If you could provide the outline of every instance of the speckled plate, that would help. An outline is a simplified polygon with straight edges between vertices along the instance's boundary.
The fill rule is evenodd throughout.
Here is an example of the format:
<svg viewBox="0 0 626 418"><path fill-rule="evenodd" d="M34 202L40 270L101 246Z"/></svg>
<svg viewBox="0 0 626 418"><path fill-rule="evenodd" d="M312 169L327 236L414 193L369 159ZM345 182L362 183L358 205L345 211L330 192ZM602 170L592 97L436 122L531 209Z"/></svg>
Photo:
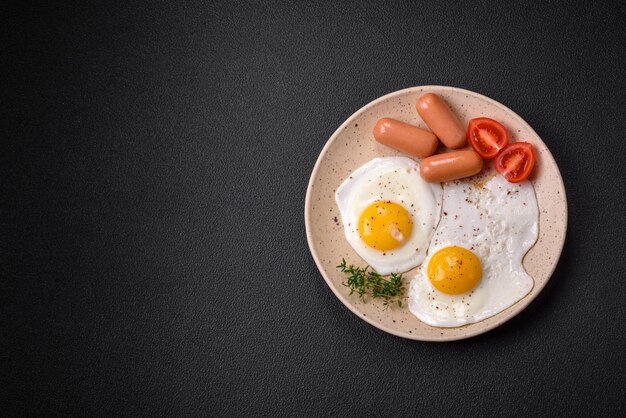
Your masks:
<svg viewBox="0 0 626 418"><path fill-rule="evenodd" d="M359 317L379 329L404 338L429 341L451 341L478 335L496 327L522 311L543 289L556 267L565 239L567 223L567 204L563 182L558 168L548 148L533 129L518 115L500 103L477 93L457 88L441 86L423 86L405 89L384 96L368 104L349 117L328 140L315 165L308 186L305 204L305 220L308 243L315 262L328 285L341 302ZM534 287L528 295L501 313L477 323L455 328L432 327L420 321L409 312L407 305L385 308L381 301L369 299L362 303L356 295L349 295L349 289L342 284L346 277L335 268L343 256L349 264L366 265L346 241L340 214L335 201L335 190L352 171L375 157L403 155L378 143L373 139L372 128L380 117L389 117L427 128L414 108L418 97L425 92L433 92L442 96L466 125L471 118L484 116L499 120L508 130L512 141L527 141L534 145L537 156L535 167L530 179L535 189L539 207L539 238L525 257L522 264L534 281ZM415 275L415 269L405 273L408 283Z"/></svg>

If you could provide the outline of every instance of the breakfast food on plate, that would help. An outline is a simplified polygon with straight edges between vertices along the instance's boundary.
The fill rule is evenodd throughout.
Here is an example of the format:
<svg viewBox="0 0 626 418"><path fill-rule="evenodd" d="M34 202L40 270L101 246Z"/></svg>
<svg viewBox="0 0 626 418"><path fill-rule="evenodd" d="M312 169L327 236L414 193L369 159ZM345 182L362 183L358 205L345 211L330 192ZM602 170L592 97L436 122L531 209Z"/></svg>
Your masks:
<svg viewBox="0 0 626 418"><path fill-rule="evenodd" d="M395 272L405 272L417 266L423 261L433 232L439 221L442 191L440 185L427 183L419 176L419 164L406 157L388 157L373 159L353 172L337 189L336 199L341 215L347 241L357 253L363 259L379 274L385 275Z"/></svg>
<svg viewBox="0 0 626 418"><path fill-rule="evenodd" d="M458 118L449 107L447 103L439 96L433 93L427 93L419 96L416 106L417 111L426 124L443 143L447 147L451 149L457 149L463 147L466 142L466 131Z"/></svg>
<svg viewBox="0 0 626 418"><path fill-rule="evenodd" d="M409 310L424 323L440 327L455 327L480 321L506 309L529 293L535 284L522 266L522 259L538 238L538 205L532 184L526 180L533 168L535 157L531 144L524 142L509 143L508 131L500 122L484 117L471 119L466 130L442 98L432 93L419 96L416 107L420 115L433 132L388 117L378 120L373 130L374 137L379 142L422 160L418 162L406 157L375 158L353 172L337 189L336 197L347 241L368 266L358 268L343 261L337 268L347 275L347 287L363 299L365 295L382 298L386 306L392 303L402 306L403 291L402 274L418 266L408 291ZM483 159L493 159L498 175L492 172L474 181L460 180L483 172ZM439 139L449 148L457 149L434 155ZM471 146L462 150L467 138Z"/></svg>
<svg viewBox="0 0 626 418"><path fill-rule="evenodd" d="M378 142L415 157L428 157L434 153L438 145L438 139L433 133L424 129L390 118L381 118L376 124L373 130L373 135Z"/></svg>
<svg viewBox="0 0 626 418"><path fill-rule="evenodd" d="M532 145L526 142L517 142L508 145L500 152L496 159L495 166L496 170L506 178L510 183L518 183L524 181L530 174L534 166L535 159L534 152Z"/></svg>
<svg viewBox="0 0 626 418"><path fill-rule="evenodd" d="M459 179L477 174L482 170L483 164L482 158L474 151L468 149L434 155L424 159L420 165L420 173L423 179L429 182L441 182Z"/></svg>
<svg viewBox="0 0 626 418"><path fill-rule="evenodd" d="M468 141L472 147L482 158L489 159L494 158L498 153L502 149L508 144L508 133L505 127L498 122L492 119L484 117L470 119L467 131L467 137Z"/></svg>
<svg viewBox="0 0 626 418"><path fill-rule="evenodd" d="M468 182L449 182L444 185L442 216L428 249L428 255L410 286L409 293L409 309L420 320L431 325L441 327L454 327L479 321L503 311L529 293L535 283L522 267L522 260L527 251L534 245L538 235L538 206L533 187L529 182L510 184L502 177L497 175L481 187Z"/></svg>

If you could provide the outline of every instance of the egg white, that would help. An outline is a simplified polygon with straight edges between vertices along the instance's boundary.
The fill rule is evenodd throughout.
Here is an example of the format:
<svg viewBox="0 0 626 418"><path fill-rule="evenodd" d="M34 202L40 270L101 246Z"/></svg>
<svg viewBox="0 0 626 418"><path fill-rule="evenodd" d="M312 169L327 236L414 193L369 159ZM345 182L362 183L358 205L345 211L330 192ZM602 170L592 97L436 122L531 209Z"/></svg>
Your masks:
<svg viewBox="0 0 626 418"><path fill-rule="evenodd" d="M538 236L538 205L533 187L529 181L518 184L510 184L501 175L496 175L482 187L468 182L457 181L444 183L442 217L434 235L425 260L409 288L409 309L418 319L432 326L445 327L455 327L480 321L505 310L530 292L535 282L525 271L522 265L523 257L534 244ZM469 293L458 295L445 294L435 289L426 275L427 267L431 257L439 250L451 246L459 246L474 252L481 260L483 275L479 285Z"/></svg>
<svg viewBox="0 0 626 418"><path fill-rule="evenodd" d="M436 226L440 220L442 192L440 184L431 184L424 181L419 174L419 164L410 158L402 157L385 157L373 159L353 172L338 188L336 194L336 201L340 211L346 238L352 247L374 270L383 275L405 272L419 265L423 261ZM369 205L378 200L387 200L400 204L410 213L413 223L412 235L400 247L385 252L376 250L368 246L361 240L358 230L358 221L362 213Z"/></svg>

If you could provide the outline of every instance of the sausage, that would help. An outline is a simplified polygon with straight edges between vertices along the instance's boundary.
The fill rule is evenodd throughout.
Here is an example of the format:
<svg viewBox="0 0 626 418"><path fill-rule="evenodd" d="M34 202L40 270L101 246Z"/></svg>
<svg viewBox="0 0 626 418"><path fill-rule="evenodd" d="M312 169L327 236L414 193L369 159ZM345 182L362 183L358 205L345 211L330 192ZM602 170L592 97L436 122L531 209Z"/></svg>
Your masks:
<svg viewBox="0 0 626 418"><path fill-rule="evenodd" d="M423 179L429 182L441 182L453 180L471 176L481 172L483 165L483 160L478 153L470 149L455 151L430 156L421 161L420 166L420 173Z"/></svg>
<svg viewBox="0 0 626 418"><path fill-rule="evenodd" d="M433 93L427 93L419 96L416 106L417 111L421 117L428 126L443 143L450 149L455 149L463 147L466 142L466 132L457 116L452 111L444 100L439 96Z"/></svg>
<svg viewBox="0 0 626 418"><path fill-rule="evenodd" d="M438 144L438 139L433 133L424 129L390 118L381 118L376 124L373 131L374 136L378 142L410 155L418 157L428 157L434 153Z"/></svg>

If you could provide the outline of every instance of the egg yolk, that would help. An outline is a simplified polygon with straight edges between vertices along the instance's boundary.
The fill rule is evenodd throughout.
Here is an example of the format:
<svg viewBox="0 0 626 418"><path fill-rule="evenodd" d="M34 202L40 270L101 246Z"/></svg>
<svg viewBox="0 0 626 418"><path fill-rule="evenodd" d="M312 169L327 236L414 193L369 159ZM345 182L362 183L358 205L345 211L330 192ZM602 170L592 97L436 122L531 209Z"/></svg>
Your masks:
<svg viewBox="0 0 626 418"><path fill-rule="evenodd" d="M389 201L378 201L373 203L364 210L359 219L358 228L360 238L371 248L381 251L386 251L394 249L402 245L410 236L412 232L413 224L411 216L407 210L399 204Z"/></svg>
<svg viewBox="0 0 626 418"><path fill-rule="evenodd" d="M427 275L433 286L438 290L447 294L459 294L468 292L475 288L482 276L482 267L479 259L475 254L468 250L457 246L450 246L442 249L435 253L431 258L427 268Z"/></svg>

